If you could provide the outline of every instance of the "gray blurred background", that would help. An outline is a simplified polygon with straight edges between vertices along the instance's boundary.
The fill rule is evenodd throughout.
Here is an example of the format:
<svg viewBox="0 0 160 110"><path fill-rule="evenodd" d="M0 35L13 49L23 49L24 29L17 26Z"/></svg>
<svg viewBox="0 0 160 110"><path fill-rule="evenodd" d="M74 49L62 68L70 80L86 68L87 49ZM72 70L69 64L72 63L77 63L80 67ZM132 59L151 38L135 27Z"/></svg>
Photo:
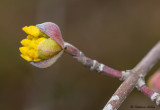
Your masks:
<svg viewBox="0 0 160 110"><path fill-rule="evenodd" d="M22 27L41 23L49 21L58 24L62 32L64 40L74 45L84 52L88 56L116 69L121 70L132 69L143 57L160 39L160 1L156 0L116 0L41 0L0 0L0 31L1 35L0 46L0 56L1 60L0 69L0 110L101 110L121 83L119 80L111 77L103 76L84 67L79 63L74 61L71 56L64 54L52 67L45 69L39 69L31 65L22 59L20 56L19 48L21 39L25 38L26 34L22 31ZM136 90L134 90L121 106L119 110L139 110L136 108L131 108L131 106L152 106L156 108L150 110L158 110L159 108L146 97ZM151 73L156 70L158 66L151 70Z"/></svg>

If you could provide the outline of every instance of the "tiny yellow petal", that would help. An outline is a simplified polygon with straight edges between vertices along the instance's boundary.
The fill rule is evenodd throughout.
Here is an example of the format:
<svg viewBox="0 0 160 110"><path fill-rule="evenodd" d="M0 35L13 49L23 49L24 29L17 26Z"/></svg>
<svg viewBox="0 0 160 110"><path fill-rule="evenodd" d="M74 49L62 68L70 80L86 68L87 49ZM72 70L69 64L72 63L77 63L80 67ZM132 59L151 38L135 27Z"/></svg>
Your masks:
<svg viewBox="0 0 160 110"><path fill-rule="evenodd" d="M42 60L38 58L39 59L35 59L32 61L37 62L41 61Z"/></svg>
<svg viewBox="0 0 160 110"><path fill-rule="evenodd" d="M37 53L34 49L30 49L27 54L31 57L34 58L38 58L38 54Z"/></svg>
<svg viewBox="0 0 160 110"><path fill-rule="evenodd" d="M32 61L32 57L31 59L29 56L21 54L21 57L28 61Z"/></svg>
<svg viewBox="0 0 160 110"><path fill-rule="evenodd" d="M26 33L35 37L38 37L40 34L40 29L38 27L34 26L30 26L28 27L26 26L21 29L26 32Z"/></svg>
<svg viewBox="0 0 160 110"><path fill-rule="evenodd" d="M38 44L47 38L43 37L42 37L37 40L36 41L37 45Z"/></svg>
<svg viewBox="0 0 160 110"><path fill-rule="evenodd" d="M30 40L34 38L34 36L30 35L29 36L28 34L27 39L31 39Z"/></svg>
<svg viewBox="0 0 160 110"><path fill-rule="evenodd" d="M37 41L34 39L33 38L28 46L28 47L32 49L36 49L37 48L37 44L35 42Z"/></svg>
<svg viewBox="0 0 160 110"><path fill-rule="evenodd" d="M25 55L25 53L26 55L29 49L28 47L20 47L19 49L21 53Z"/></svg>
<svg viewBox="0 0 160 110"><path fill-rule="evenodd" d="M28 46L31 42L31 40L27 39L23 39L21 42L22 45L24 46Z"/></svg>

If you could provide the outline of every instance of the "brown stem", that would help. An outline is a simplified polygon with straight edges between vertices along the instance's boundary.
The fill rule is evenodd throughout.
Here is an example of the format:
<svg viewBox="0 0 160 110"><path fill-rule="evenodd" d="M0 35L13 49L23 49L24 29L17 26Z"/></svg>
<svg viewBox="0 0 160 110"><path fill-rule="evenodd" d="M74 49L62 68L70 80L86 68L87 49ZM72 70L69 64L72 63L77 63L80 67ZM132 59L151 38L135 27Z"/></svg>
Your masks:
<svg viewBox="0 0 160 110"><path fill-rule="evenodd" d="M122 103L127 97L134 88L136 83L138 79L138 76L136 74L132 73L120 86L117 90L113 95L106 105L103 110L115 110L119 108L119 107ZM118 97L115 101L115 98L114 97Z"/></svg>
<svg viewBox="0 0 160 110"><path fill-rule="evenodd" d="M151 97L154 93L155 92L150 89L145 85L141 87L140 90L143 94L150 98L151 98Z"/></svg>
<svg viewBox="0 0 160 110"><path fill-rule="evenodd" d="M155 101L158 106L160 106L160 94L156 92L155 92L149 88L145 85L141 87L140 90L142 93L148 97L153 101Z"/></svg>
<svg viewBox="0 0 160 110"><path fill-rule="evenodd" d="M160 56L160 42L158 42L153 48L142 60L131 72L132 73L121 85L114 94L106 105L103 110L114 110L119 108L119 107L126 98L131 92L134 88L139 78L146 75L149 70L153 67L155 63L159 60ZM118 97L117 100L112 100L114 99L116 98L114 97Z"/></svg>
<svg viewBox="0 0 160 110"><path fill-rule="evenodd" d="M103 72L105 76L106 75L109 75L117 78L121 80L125 80L113 95L106 105L103 110L114 110L119 108L119 107L122 103L124 101L134 88L141 78L145 77L145 76L149 70L153 67L160 57L160 42L155 45L155 46L142 60L133 70L124 72L119 72L121 71L116 70L98 62L95 60L93 60L85 56L83 52L82 52L71 44L65 42L65 52L73 56L74 59L81 63L85 66L89 67L92 70L99 72ZM156 100L157 105L159 105L160 101L160 97L159 94L156 93L151 90L145 86L144 85L140 87L138 87L139 90L147 96L151 98L152 100Z"/></svg>
<svg viewBox="0 0 160 110"><path fill-rule="evenodd" d="M65 52L73 56L73 58L77 61L81 63L85 66L90 68L92 70L99 72L101 72L105 75L107 75L118 78L119 80L122 76L122 73L119 71L105 65L98 62L99 61L93 60L92 59L85 56L84 53L72 45L68 43L65 42Z"/></svg>
<svg viewBox="0 0 160 110"><path fill-rule="evenodd" d="M143 78L140 78L137 83L136 88L140 91L145 95L151 99L153 102L154 100L159 107L160 105L160 94L147 87Z"/></svg>
<svg viewBox="0 0 160 110"><path fill-rule="evenodd" d="M142 60L133 70L136 71L136 72L139 76L141 74L145 76L149 70L153 67L160 58L160 42L158 42L151 50Z"/></svg>

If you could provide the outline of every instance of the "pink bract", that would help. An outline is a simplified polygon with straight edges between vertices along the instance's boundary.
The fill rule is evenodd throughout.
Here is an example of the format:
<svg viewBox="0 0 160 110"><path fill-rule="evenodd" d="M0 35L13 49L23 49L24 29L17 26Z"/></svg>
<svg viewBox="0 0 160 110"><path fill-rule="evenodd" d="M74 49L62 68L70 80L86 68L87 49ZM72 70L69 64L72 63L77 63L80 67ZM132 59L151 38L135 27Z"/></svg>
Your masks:
<svg viewBox="0 0 160 110"><path fill-rule="evenodd" d="M31 62L32 65L39 68L45 68L49 67L56 62L59 57L61 57L61 55L62 55L64 51L62 49L62 51L58 53L58 54L47 60L45 60L38 62Z"/></svg>
<svg viewBox="0 0 160 110"><path fill-rule="evenodd" d="M63 48L64 48L64 46L63 42L64 42L62 37L61 32L58 26L59 25L54 24L56 23L49 22L45 22L45 23L35 25L39 28L39 29L47 35L54 40Z"/></svg>

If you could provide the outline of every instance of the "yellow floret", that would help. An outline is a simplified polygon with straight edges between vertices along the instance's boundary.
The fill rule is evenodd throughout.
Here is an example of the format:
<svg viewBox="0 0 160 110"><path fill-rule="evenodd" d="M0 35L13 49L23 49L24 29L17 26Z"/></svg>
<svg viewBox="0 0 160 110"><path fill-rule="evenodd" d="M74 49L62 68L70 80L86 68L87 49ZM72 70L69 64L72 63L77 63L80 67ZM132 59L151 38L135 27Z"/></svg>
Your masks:
<svg viewBox="0 0 160 110"><path fill-rule="evenodd" d="M24 46L28 46L31 42L31 40L27 39L23 39L21 42L22 45Z"/></svg>
<svg viewBox="0 0 160 110"><path fill-rule="evenodd" d="M30 43L31 44L27 46L32 49L36 49L38 45L39 44L34 43L36 42L36 39L32 39Z"/></svg>
<svg viewBox="0 0 160 110"><path fill-rule="evenodd" d="M28 34L27 39L31 39L30 40L34 38L34 36L30 35L29 36Z"/></svg>
<svg viewBox="0 0 160 110"><path fill-rule="evenodd" d="M21 57L28 61L32 61L32 57L31 59L29 56L21 54Z"/></svg>
<svg viewBox="0 0 160 110"><path fill-rule="evenodd" d="M38 44L42 41L46 39L47 38L42 37L36 40L37 45Z"/></svg>
<svg viewBox="0 0 160 110"><path fill-rule="evenodd" d="M21 47L19 48L20 52L24 55L27 55L27 53L29 49L28 47Z"/></svg>
<svg viewBox="0 0 160 110"><path fill-rule="evenodd" d="M28 55L34 59L38 58L38 55L37 50L33 49L31 49L28 51Z"/></svg>
<svg viewBox="0 0 160 110"><path fill-rule="evenodd" d="M30 27L25 26L22 30L26 32L26 33L35 37L38 37L40 34L40 29L38 27L34 26L28 26Z"/></svg>
<svg viewBox="0 0 160 110"><path fill-rule="evenodd" d="M32 61L37 62L41 61L42 60L38 58L39 59L35 59Z"/></svg>
<svg viewBox="0 0 160 110"><path fill-rule="evenodd" d="M38 59L38 55L37 48L39 44L39 43L46 39L46 38L43 37L39 38L28 39L28 36L27 38L22 40L21 43L21 44L24 46L19 48L19 49L22 54L21 53L21 57L30 62L31 61L37 62L42 60L39 58Z"/></svg>

